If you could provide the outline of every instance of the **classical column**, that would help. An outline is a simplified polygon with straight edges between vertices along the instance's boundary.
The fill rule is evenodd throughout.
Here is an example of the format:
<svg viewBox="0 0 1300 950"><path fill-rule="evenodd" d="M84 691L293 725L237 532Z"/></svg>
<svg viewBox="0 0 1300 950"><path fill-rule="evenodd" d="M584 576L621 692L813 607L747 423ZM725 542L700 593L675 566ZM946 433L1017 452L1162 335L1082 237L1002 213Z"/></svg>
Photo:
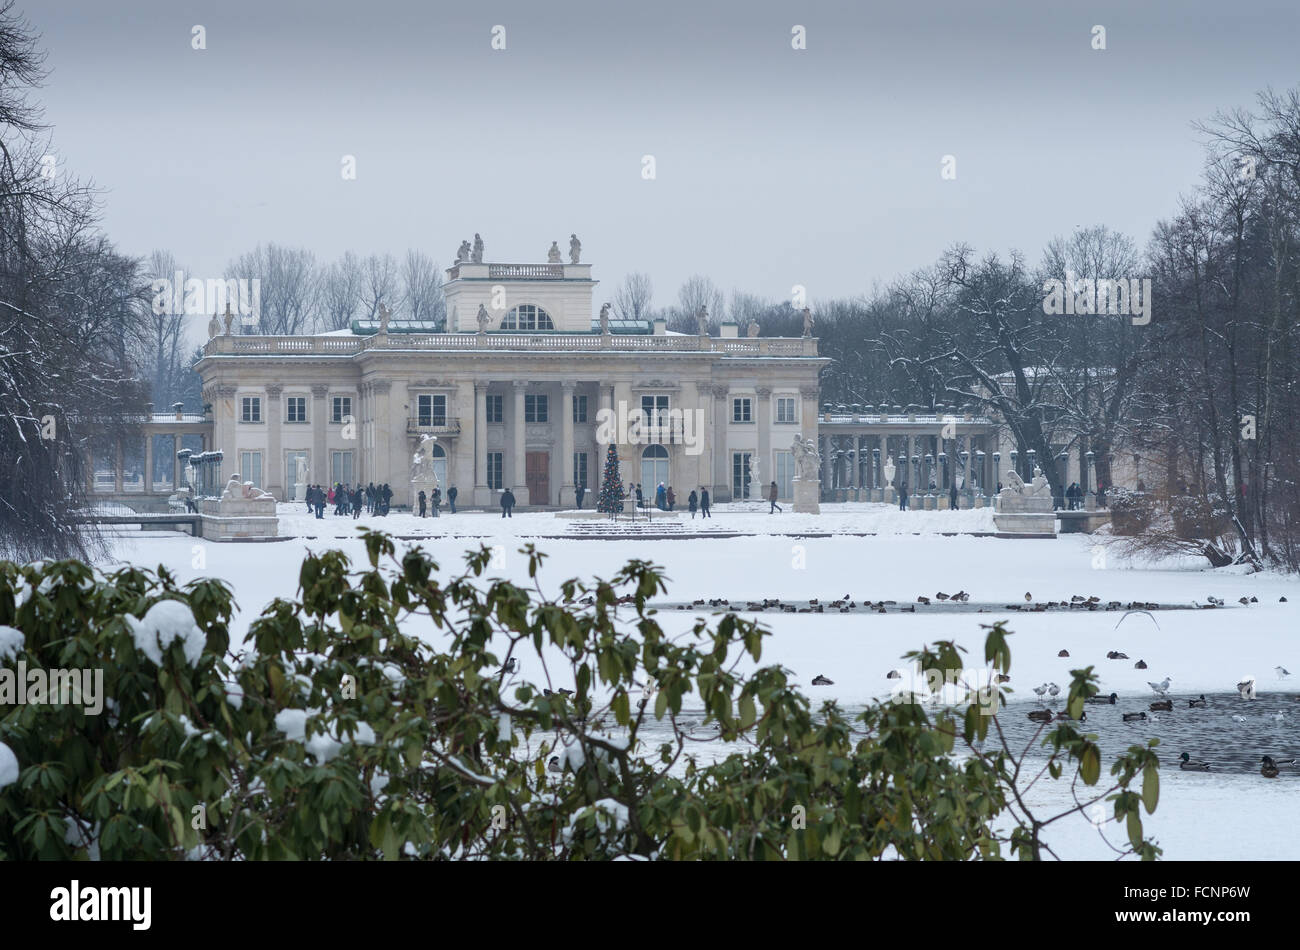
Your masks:
<svg viewBox="0 0 1300 950"><path fill-rule="evenodd" d="M710 476L712 483L709 487L712 501L730 500L731 488L729 467L730 463L728 450L729 414L729 385L715 385L712 389L714 400L714 436L712 440L713 452L713 468ZM724 497L719 497L720 488Z"/></svg>
<svg viewBox="0 0 1300 950"><path fill-rule="evenodd" d="M759 484L754 486L758 491L757 497L763 499L767 498L767 487L775 478L775 472L770 445L771 427L771 388L757 387L756 392L757 405L756 422L758 428L757 437L757 456L759 460Z"/></svg>
<svg viewBox="0 0 1300 950"><path fill-rule="evenodd" d="M144 492L151 495L153 491L153 444L154 438L152 434L147 433L144 435L145 443L145 473Z"/></svg>
<svg viewBox="0 0 1300 950"><path fill-rule="evenodd" d="M282 468L281 452L282 426L282 384L268 384L265 388L267 406L268 446L267 453L269 457L265 460L263 468L263 488L270 492L278 501L285 501L288 497L281 482ZM313 413L319 412L324 415L324 403L323 396L321 402L313 404ZM316 420L313 416L312 425L316 426ZM241 473L247 481L247 474ZM322 429L325 421L321 419Z"/></svg>
<svg viewBox="0 0 1300 950"><path fill-rule="evenodd" d="M848 470L847 488L853 490L858 489L858 439L856 434L849 435L849 449L846 458Z"/></svg>
<svg viewBox="0 0 1300 950"><path fill-rule="evenodd" d="M486 504L489 499L487 477L487 451L488 445L487 436L486 401L489 385L488 381L475 381L474 386L473 453L474 461L474 503L479 504Z"/></svg>
<svg viewBox="0 0 1300 950"><path fill-rule="evenodd" d="M574 495L574 430L573 415L575 382L565 381L561 383L562 394L561 417L561 435L562 467L563 477L560 495L560 503L563 507Z"/></svg>
<svg viewBox="0 0 1300 950"><path fill-rule="evenodd" d="M833 486L832 442L832 437L828 435L821 435L820 439L821 447L821 480L823 493L829 491Z"/></svg>
<svg viewBox="0 0 1300 950"><path fill-rule="evenodd" d="M528 380L513 380L514 399L513 406L514 411L513 422L513 483L511 487L519 503L525 505L532 503L527 497L525 457L526 449L525 406L525 392Z"/></svg>
<svg viewBox="0 0 1300 950"><path fill-rule="evenodd" d="M329 388L327 384L316 384L311 387L312 401L310 422L313 439L312 459L310 465L312 476L311 481L327 488L332 483L327 450L326 399ZM279 402L277 393L275 422L273 431L279 433ZM378 430L381 434L387 430L382 425ZM279 437L277 433L276 438L277 447ZM268 420L268 426L273 424Z"/></svg>
<svg viewBox="0 0 1300 950"><path fill-rule="evenodd" d="M181 463L179 457L175 454L181 449L182 441L182 437L174 435L172 439L173 481L173 491L179 491L181 487Z"/></svg>
<svg viewBox="0 0 1300 950"><path fill-rule="evenodd" d="M640 482L639 458L637 454L640 447L632 444L617 442L618 437L616 433L617 453L620 460L620 481L625 486L630 482ZM612 393L612 407L616 424L615 433L625 427L621 420L628 417L632 399L630 381L622 380L613 382ZM624 503L625 511L630 512L635 510L635 496L630 494ZM629 428L631 423L625 423Z"/></svg>
<svg viewBox="0 0 1300 950"><path fill-rule="evenodd" d="M124 485L124 449L122 440L119 438L114 441L114 491L122 494Z"/></svg>

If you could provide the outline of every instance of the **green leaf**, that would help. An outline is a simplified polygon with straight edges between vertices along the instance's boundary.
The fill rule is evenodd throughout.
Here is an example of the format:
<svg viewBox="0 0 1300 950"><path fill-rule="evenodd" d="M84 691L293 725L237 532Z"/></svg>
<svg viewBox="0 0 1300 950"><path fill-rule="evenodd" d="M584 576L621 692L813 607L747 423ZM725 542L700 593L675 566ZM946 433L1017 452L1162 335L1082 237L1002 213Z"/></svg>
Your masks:
<svg viewBox="0 0 1300 950"><path fill-rule="evenodd" d="M1149 763L1143 770L1142 798L1147 814L1153 814L1157 806L1159 795L1159 781L1158 770L1154 763Z"/></svg>
<svg viewBox="0 0 1300 950"><path fill-rule="evenodd" d="M1087 785L1095 785L1100 778L1100 752L1098 746L1088 741L1084 747L1080 760L1080 776Z"/></svg>

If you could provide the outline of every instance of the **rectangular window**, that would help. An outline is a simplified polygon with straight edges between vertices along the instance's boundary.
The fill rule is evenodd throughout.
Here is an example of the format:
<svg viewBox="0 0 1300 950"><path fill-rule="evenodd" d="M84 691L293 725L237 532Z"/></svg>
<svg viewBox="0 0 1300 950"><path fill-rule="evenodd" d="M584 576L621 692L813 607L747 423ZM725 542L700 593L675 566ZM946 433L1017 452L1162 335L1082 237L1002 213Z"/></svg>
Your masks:
<svg viewBox="0 0 1300 950"><path fill-rule="evenodd" d="M340 424L344 423L345 418L352 415L352 401L351 397L345 396L336 396L332 398L332 409L331 422Z"/></svg>
<svg viewBox="0 0 1300 950"><path fill-rule="evenodd" d="M443 395L421 394L418 398L417 406L418 414L418 426L446 426L446 403L447 397Z"/></svg>
<svg viewBox="0 0 1300 950"><path fill-rule="evenodd" d="M777 407L776 420L777 423L796 423L796 401L794 397L778 397L776 401L776 409Z"/></svg>
<svg viewBox="0 0 1300 950"><path fill-rule="evenodd" d="M733 423L749 423L753 421L752 412L752 400L748 397L733 398Z"/></svg>
<svg viewBox="0 0 1300 950"><path fill-rule="evenodd" d="M574 453L574 481L575 487L580 486L584 487L584 489L588 487L587 475L588 455L586 452Z"/></svg>
<svg viewBox="0 0 1300 950"><path fill-rule="evenodd" d="M641 400L641 405L643 416L643 425L650 427L666 426L668 423L669 395L642 395Z"/></svg>
<svg viewBox="0 0 1300 950"><path fill-rule="evenodd" d="M291 396L286 399L287 408L286 421L290 423L305 423L307 420L306 409L307 400L305 396Z"/></svg>
<svg viewBox="0 0 1300 950"><path fill-rule="evenodd" d="M261 423L261 401L260 397L242 397L242 410L241 421L247 423Z"/></svg>
<svg viewBox="0 0 1300 950"><path fill-rule="evenodd" d="M351 485L355 483L353 464L353 452L349 450L343 451L336 450L330 452L330 468L331 472L330 485L340 484Z"/></svg>
<svg viewBox="0 0 1300 950"><path fill-rule="evenodd" d="M775 461L775 468L779 497L783 499L792 498L793 494L793 486L794 468L793 453L788 451L777 451Z"/></svg>
<svg viewBox="0 0 1300 950"><path fill-rule="evenodd" d="M262 488L262 453L255 451L240 451L239 456L240 465L239 472L241 482L251 482L255 487Z"/></svg>
<svg viewBox="0 0 1300 950"><path fill-rule="evenodd" d="M759 496L750 492L757 487L752 485L751 453L745 452L733 452L732 494L733 500L740 500Z"/></svg>
<svg viewBox="0 0 1300 950"><path fill-rule="evenodd" d="M488 394L486 397L485 410L486 408L486 421L489 423L503 423L503 396L500 394Z"/></svg>
<svg viewBox="0 0 1300 950"><path fill-rule="evenodd" d="M487 455L487 483L489 488L495 490L500 490L502 487L503 453L499 452L489 452Z"/></svg>
<svg viewBox="0 0 1300 950"><path fill-rule="evenodd" d="M544 395L525 395L525 422L532 423L548 423L548 397Z"/></svg>
<svg viewBox="0 0 1300 950"><path fill-rule="evenodd" d="M573 398L573 417L572 421L575 423L586 423L588 420L588 397L585 395L575 395Z"/></svg>

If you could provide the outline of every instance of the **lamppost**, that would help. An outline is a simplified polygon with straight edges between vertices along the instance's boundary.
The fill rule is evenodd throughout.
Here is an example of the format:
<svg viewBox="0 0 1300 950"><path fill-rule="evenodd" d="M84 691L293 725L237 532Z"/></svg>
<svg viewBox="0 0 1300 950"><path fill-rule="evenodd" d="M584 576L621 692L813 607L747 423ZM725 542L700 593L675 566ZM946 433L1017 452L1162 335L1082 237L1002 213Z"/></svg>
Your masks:
<svg viewBox="0 0 1300 950"><path fill-rule="evenodd" d="M1095 478L1094 474L1095 454L1091 449L1085 453L1086 465L1087 469L1086 474L1086 487L1088 494L1095 497Z"/></svg>
<svg viewBox="0 0 1300 950"><path fill-rule="evenodd" d="M939 478L939 485L941 493L947 484L951 484L947 467L947 463L948 457L946 451L940 451L937 456L940 475Z"/></svg>
<svg viewBox="0 0 1300 950"><path fill-rule="evenodd" d="M1028 464L1028 475L1030 476L1029 480L1032 480L1035 474L1036 466L1036 450L1032 448L1027 450Z"/></svg>

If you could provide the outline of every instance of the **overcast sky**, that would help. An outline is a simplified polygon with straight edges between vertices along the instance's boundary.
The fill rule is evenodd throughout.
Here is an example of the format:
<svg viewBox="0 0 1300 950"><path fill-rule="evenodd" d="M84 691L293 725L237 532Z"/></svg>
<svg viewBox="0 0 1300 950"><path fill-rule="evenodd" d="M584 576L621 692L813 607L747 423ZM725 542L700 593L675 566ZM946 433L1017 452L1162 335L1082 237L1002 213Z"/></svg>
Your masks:
<svg viewBox="0 0 1300 950"><path fill-rule="evenodd" d="M416 2L336 0L25 0L53 72L41 96L63 166L104 189L104 228L128 254L166 247L198 276L219 276L230 258L262 241L309 247L319 257L422 248L446 267L461 239L482 232L489 261L543 261L550 242L578 232L605 300L629 270L650 273L661 306L692 273L708 274L722 288L784 298L800 283L813 299L856 294L931 260L956 239L987 249L1021 248L1036 262L1050 237L1102 222L1145 243L1151 228L1199 178L1203 149L1191 121L1253 102L1257 90L1300 83L1300 4L1295 0L1092 2L846 2L750 0L731 2ZM957 180L941 179L941 158L955 155ZM193 25L206 27L206 51L190 48ZM806 27L807 50L791 49L791 28ZM357 180L340 176L343 155L356 156ZM1090 48L1095 24L1106 26L1106 51ZM506 50L491 49L492 27L505 26ZM642 179L643 155L654 155L657 178Z"/></svg>

